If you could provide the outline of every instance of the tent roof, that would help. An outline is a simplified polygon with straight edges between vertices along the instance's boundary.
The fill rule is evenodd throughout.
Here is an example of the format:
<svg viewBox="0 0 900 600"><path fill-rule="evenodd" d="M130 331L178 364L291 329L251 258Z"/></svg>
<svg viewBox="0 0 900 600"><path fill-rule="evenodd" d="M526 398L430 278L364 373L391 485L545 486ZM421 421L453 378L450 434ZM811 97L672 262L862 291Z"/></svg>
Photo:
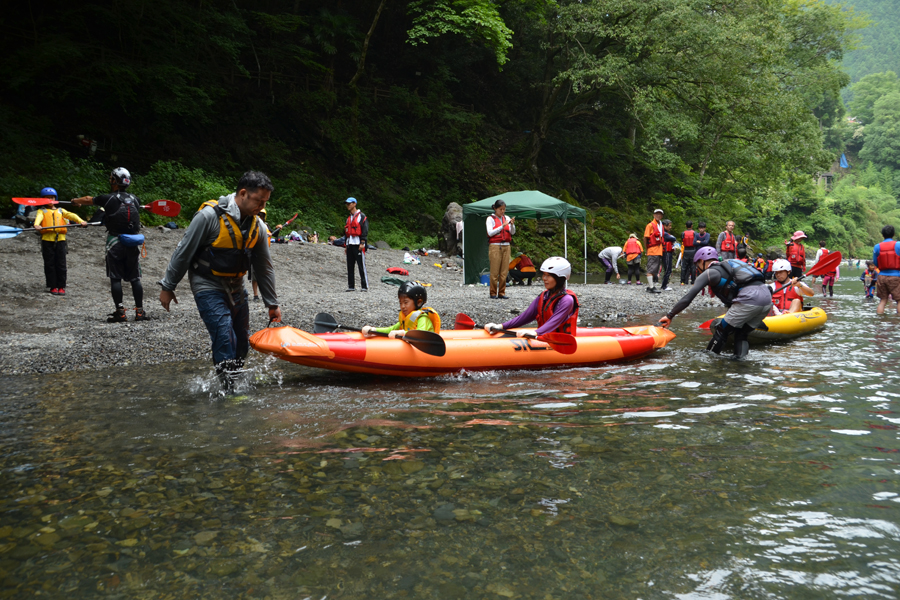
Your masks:
<svg viewBox="0 0 900 600"><path fill-rule="evenodd" d="M494 213L492 206L497 199L503 199L507 205L506 215L528 219L546 219L550 218L571 219L586 221L586 211L538 191L525 191L509 192L479 201L463 205L463 216L478 215L485 216Z"/></svg>

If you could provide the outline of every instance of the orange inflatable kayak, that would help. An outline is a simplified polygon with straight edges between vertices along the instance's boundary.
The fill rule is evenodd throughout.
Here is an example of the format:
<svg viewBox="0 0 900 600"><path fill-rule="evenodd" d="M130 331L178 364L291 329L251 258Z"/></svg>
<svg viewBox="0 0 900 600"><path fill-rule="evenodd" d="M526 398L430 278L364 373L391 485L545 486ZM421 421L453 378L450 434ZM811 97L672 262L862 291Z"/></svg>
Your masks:
<svg viewBox="0 0 900 600"><path fill-rule="evenodd" d="M573 354L558 353L545 342L501 335L490 336L482 330L444 330L439 333L447 345L444 356L433 356L420 351L403 341L379 337L367 338L358 333L336 333L314 334L290 327L269 328L256 332L250 339L251 346L257 351L299 364L333 370L407 377L428 377L467 371L566 368L595 366L604 363L642 358L663 347L676 336L671 331L655 326L620 328L577 328L577 348Z"/></svg>

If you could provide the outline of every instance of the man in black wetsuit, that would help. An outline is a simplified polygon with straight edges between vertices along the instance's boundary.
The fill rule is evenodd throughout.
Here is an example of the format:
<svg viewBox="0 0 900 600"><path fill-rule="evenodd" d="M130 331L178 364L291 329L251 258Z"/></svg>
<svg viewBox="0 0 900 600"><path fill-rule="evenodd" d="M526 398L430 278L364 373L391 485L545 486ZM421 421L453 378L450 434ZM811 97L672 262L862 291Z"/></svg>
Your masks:
<svg viewBox="0 0 900 600"><path fill-rule="evenodd" d="M123 303L122 280L130 282L135 306L135 321L149 320L142 306L143 290L141 281L140 254L142 242L139 232L141 227L139 215L141 204L138 198L126 191L132 181L129 171L120 167L111 172L109 180L111 193L94 197L86 196L74 199L74 203L79 206L94 205L104 210L106 215L104 220L108 233L106 244L106 270L111 283L111 293L116 309L108 318L107 322L114 323L127 321L126 310Z"/></svg>

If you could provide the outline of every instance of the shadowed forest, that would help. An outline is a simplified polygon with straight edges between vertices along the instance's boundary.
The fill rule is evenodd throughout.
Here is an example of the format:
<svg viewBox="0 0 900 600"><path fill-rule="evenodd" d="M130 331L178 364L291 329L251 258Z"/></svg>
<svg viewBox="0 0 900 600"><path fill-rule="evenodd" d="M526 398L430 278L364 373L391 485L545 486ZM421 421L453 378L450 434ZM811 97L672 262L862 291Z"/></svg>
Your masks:
<svg viewBox="0 0 900 600"><path fill-rule="evenodd" d="M872 22L866 15L818 0L608 0L602 3L538 0L185 1L50 2L24 2L0 16L5 27L0 65L0 197L33 195L44 185L56 186L62 198L106 192L107 169L124 165L134 176L133 191L146 201L164 197L183 203L185 223L202 201L230 190L240 173L252 167L269 173L276 185L269 219L283 220L299 210L301 228L335 234L344 221L344 197L355 196L371 220L371 237L396 245L436 245L439 223L448 202L464 203L515 189L538 189L589 210L588 247L593 253L643 228L653 207L662 207L680 230L685 220L707 220L712 231L734 218L740 231L763 243L777 243L797 228L846 252L873 243L883 214L897 222L897 184L881 163L865 156L858 127L848 122L841 91L851 82L840 63ZM543 255L562 251L560 236L544 238L546 224L522 223L521 249ZM845 151L860 162L831 191L815 182ZM581 231L569 233L571 249L582 248Z"/></svg>

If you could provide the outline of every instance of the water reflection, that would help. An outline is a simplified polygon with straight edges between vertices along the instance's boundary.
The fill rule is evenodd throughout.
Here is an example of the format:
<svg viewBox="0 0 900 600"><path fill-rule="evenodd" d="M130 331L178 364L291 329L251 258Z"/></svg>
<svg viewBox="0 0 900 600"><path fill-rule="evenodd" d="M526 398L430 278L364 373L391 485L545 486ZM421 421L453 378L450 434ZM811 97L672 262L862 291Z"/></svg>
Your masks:
<svg viewBox="0 0 900 600"><path fill-rule="evenodd" d="M125 597L418 598L680 598L897 596L899 430L897 320L873 318L873 307L838 283L828 329L806 340L757 348L743 364L701 354L706 338L693 327L712 313L677 320L679 339L666 350L642 362L558 372L476 373L415 382L336 374L260 359L242 396L222 399L205 363L6 379L0 404L0 595L90 598L105 594Z"/></svg>

